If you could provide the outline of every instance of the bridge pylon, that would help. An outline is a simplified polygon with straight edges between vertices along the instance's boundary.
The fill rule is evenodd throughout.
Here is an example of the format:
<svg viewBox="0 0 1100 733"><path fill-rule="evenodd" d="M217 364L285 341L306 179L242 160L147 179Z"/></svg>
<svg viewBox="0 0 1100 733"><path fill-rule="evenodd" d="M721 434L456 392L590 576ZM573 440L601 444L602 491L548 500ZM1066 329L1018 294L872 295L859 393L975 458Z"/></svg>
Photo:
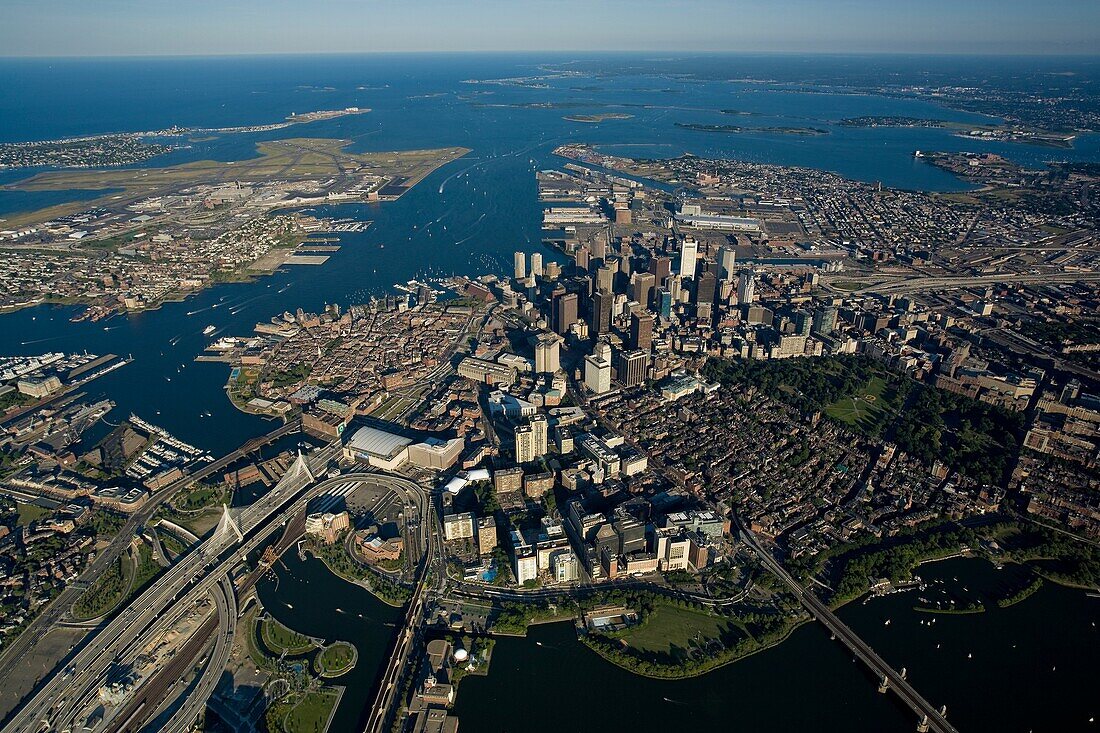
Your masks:
<svg viewBox="0 0 1100 733"><path fill-rule="evenodd" d="M233 518L229 508L226 504L223 504L223 513L217 529L217 533L223 536L232 532L236 537L238 542L244 542L244 537L237 523Z"/></svg>

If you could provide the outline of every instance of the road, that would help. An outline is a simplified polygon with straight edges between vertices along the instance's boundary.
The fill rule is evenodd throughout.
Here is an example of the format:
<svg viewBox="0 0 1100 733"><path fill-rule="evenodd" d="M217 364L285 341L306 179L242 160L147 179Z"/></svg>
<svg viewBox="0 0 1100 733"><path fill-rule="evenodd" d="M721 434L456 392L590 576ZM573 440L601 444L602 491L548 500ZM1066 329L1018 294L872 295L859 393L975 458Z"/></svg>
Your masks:
<svg viewBox="0 0 1100 733"><path fill-rule="evenodd" d="M425 490L412 482L403 481L397 487L405 493L406 501L416 504L420 520L418 528L420 545L423 550L419 576L394 647L381 678L365 729L369 733L382 733L398 700L401 677L416 660L410 658L417 645L424 617L427 598L430 590L442 591L446 583L446 576L443 553L439 551L440 539L438 519ZM429 582L434 575L435 581L434 586Z"/></svg>
<svg viewBox="0 0 1100 733"><path fill-rule="evenodd" d="M14 715L4 732L37 731L46 726L58 729L68 728L106 678L116 660L132 658L145 641L160 633L190 606L208 592L217 581L239 562L241 554L256 548L265 539L273 518L315 481L314 475L327 467L329 461L339 456L340 442L335 441L305 459L300 458L275 487L256 502L241 510L236 520L242 533L254 536L238 547L235 533L219 530L163 574L108 624L86 638L86 644L65 662L66 674L57 670L33 697Z"/></svg>
<svg viewBox="0 0 1100 733"><path fill-rule="evenodd" d="M917 716L922 729L943 733L959 733L942 714L918 693L903 676L892 668L868 645L836 616L827 606L789 574L777 560L761 545L749 530L742 529L742 534L748 547L754 551L765 566L782 580L804 607L871 669L875 675L888 681L889 687Z"/></svg>
<svg viewBox="0 0 1100 733"><path fill-rule="evenodd" d="M871 293L886 294L900 294L934 290L945 290L1001 283L1045 284L1100 280L1100 273L1091 272L1031 274L1007 273L973 276L912 277L897 281L877 283L851 291L851 295L862 295Z"/></svg>
<svg viewBox="0 0 1100 733"><path fill-rule="evenodd" d="M178 491L219 471L260 447L299 430L300 422L292 421L263 436L253 439L231 454L209 463L195 462L186 467L187 475L154 494L146 504L129 518L107 547L100 551L95 559L74 582L70 583L0 655L0 683L10 684L9 673L17 666L18 661L32 654L35 647L54 626L66 619L73 603L125 552L138 528L145 525L159 507Z"/></svg>

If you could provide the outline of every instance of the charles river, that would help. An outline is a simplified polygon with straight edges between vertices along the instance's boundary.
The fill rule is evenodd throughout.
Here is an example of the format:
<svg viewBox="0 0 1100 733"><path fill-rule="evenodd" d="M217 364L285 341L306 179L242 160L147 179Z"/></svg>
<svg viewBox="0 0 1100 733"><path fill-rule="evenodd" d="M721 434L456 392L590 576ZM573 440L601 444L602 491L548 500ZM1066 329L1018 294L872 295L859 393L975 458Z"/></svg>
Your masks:
<svg viewBox="0 0 1100 733"><path fill-rule="evenodd" d="M324 266L289 269L247 284L221 285L154 311L92 323L71 323L73 307L43 306L0 316L0 354L84 351L132 355L135 362L91 384L91 396L105 395L118 403L112 421L133 412L218 456L274 426L233 409L225 395L226 365L193 362L208 342L201 331L212 324L219 335L248 335L254 324L286 311L361 302L415 276L504 272L514 250L543 251L534 170L561 165L550 152L564 141L587 141L622 155L660 157L690 153L834 171L850 178L933 192L966 189L958 179L912 158L913 150L981 149L1036 166L1050 159L1100 161L1100 138L1084 135L1071 151L964 141L941 129L848 128L835 124L847 116L892 115L976 122L988 119L917 101L873 96L808 93L752 80L842 72L851 58L704 57L696 61L708 80L690 77L692 59L677 62L675 74L653 74L658 60L626 57L376 56L351 57L0 61L0 142L181 127L219 127L276 123L290 113L355 106L370 108L371 113L265 133L220 135L147 162L150 167L202 159L237 160L253 156L256 141L291 136L348 138L352 150L392 150L460 145L473 152L437 171L397 202L379 205L344 205L317 213L373 221L365 232L340 234L341 250ZM632 731L665 729L911 731L917 722L818 625L805 625L779 646L696 679L663 683L635 676L605 662L577 642L568 624L533 628L526 638L498 642L489 677L465 679L455 707L464 731ZM930 700L947 704L949 719L962 731L1100 731L1096 665L1100 655L1100 600L1047 583L1035 596L1004 610L989 602L985 614L932 617L913 611L913 592L848 605L839 614ZM371 697L374 676L392 635L396 611L329 574L319 562L288 556L277 581L264 581L260 595L273 616L306 633L354 642L361 663L340 682L348 686L332 730L353 731ZM921 576L959 594L996 593L1001 573L982 561L952 560L921 567ZM720 134L677 128L674 123L725 124L724 108L759 113L738 125L822 127L829 135ZM0 216L96 192L0 193ZM543 64L574 73L523 86L461 82L543 75ZM911 72L921 64L972 63L958 59L878 59L885 79L891 64ZM568 122L562 116L612 111L634 116L595 124ZM9 183L29 173L0 170L0 183ZM1011 65L1012 60L984 60L975 63Z"/></svg>

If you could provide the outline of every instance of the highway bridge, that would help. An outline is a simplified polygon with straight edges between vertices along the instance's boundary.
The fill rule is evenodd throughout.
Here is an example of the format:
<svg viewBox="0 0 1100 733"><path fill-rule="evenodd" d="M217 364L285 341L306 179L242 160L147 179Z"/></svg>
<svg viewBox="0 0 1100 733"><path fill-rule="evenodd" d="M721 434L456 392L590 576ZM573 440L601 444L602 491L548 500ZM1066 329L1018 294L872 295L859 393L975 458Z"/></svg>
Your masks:
<svg viewBox="0 0 1100 733"><path fill-rule="evenodd" d="M88 566L77 580L67 586L12 643L8 645L0 655L0 679L10 684L8 674L20 661L34 654L34 649L52 628L66 620L73 604L127 549L138 528L145 525L161 505L181 489L215 474L261 447L300 430L300 421L295 420L287 423L268 433L251 440L233 452L212 462L195 461L184 468L187 475L154 494L147 503L130 517L109 544L97 554L96 559Z"/></svg>
<svg viewBox="0 0 1100 733"><path fill-rule="evenodd" d="M65 663L15 715L3 730L7 733L53 730L77 730L82 721L76 719L95 697L117 663L133 658L146 641L163 632L214 588L245 555L260 546L288 506L297 500L301 508L316 491L302 493L341 451L340 441L335 441L306 458L300 457L274 488L254 503L240 510L234 522L241 533L218 531L178 561L109 623L87 639L85 645ZM237 542L240 536L248 538L242 543Z"/></svg>
<svg viewBox="0 0 1100 733"><path fill-rule="evenodd" d="M415 504L420 520L418 525L419 543L422 550L418 579L401 627L397 632L395 644L381 677L374 701L364 730L368 733L380 733L389 730L387 726L399 702L400 682L402 677L417 660L410 658L418 646L429 590L441 592L446 582L446 573L441 545L441 530L429 496L424 489L412 482L396 479L395 488L404 493L407 504Z"/></svg>
<svg viewBox="0 0 1100 733"><path fill-rule="evenodd" d="M945 718L946 707L937 709L920 695L906 679L904 674L896 671L889 665L868 645L833 613L827 606L810 591L806 589L762 546L750 531L742 528L742 535L746 543L757 555L765 566L784 582L803 606L818 620L877 676L883 680L881 690L890 689L918 716L917 731L934 731L938 733L959 733Z"/></svg>

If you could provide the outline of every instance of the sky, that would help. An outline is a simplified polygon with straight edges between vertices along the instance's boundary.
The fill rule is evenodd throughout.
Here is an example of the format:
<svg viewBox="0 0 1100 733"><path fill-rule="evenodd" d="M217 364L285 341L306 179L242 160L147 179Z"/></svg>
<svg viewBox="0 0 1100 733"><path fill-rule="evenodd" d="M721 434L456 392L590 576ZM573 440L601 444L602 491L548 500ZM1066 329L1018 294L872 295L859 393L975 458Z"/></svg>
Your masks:
<svg viewBox="0 0 1100 733"><path fill-rule="evenodd" d="M342 53L410 51L538 51L555 50L864 53L1100 54L1100 0L0 0L0 56L93 56Z"/></svg>

